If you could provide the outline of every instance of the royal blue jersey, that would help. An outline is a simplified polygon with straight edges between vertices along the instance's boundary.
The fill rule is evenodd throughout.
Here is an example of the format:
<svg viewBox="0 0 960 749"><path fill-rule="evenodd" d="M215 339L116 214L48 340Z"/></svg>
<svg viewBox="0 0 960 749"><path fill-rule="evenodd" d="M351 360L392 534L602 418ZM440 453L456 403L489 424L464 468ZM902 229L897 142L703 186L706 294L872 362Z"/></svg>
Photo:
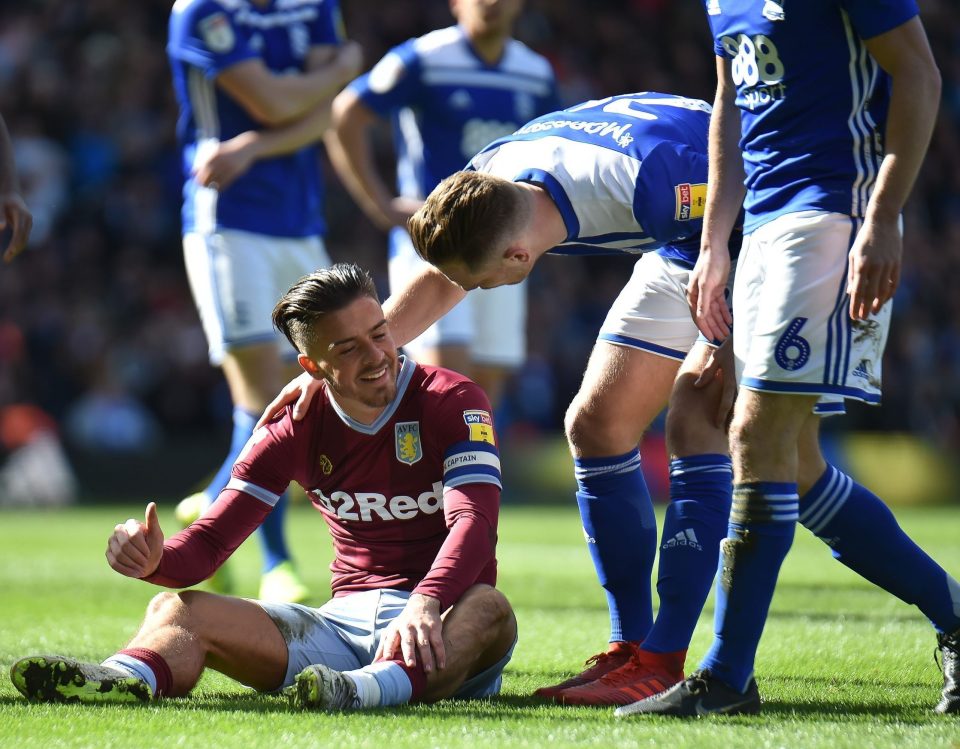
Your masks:
<svg viewBox="0 0 960 749"><path fill-rule="evenodd" d="M707 183L707 139L711 106L704 101L660 93L644 92L591 101L537 118L512 134L491 144L473 158L467 168L512 180L535 183L546 189L559 209L567 228L567 239L549 252L566 254L637 253L658 250L667 257L691 265L698 255Z"/></svg>
<svg viewBox="0 0 960 749"><path fill-rule="evenodd" d="M267 68L277 74L305 71L307 56L313 46L340 44L342 39L338 0L273 0L262 6L246 0L176 0L170 18L167 50L180 109L177 131L181 145L184 180L182 220L184 232L206 232L227 228L280 237L302 237L322 234L326 228L322 214L322 189L316 148L313 144L293 153L256 161L249 170L221 193L200 187L192 175L198 152L246 131L263 128L246 110L215 84L216 77L230 66L252 58L261 59Z"/></svg>
<svg viewBox="0 0 960 749"><path fill-rule="evenodd" d="M731 74L737 90L736 102L741 112L741 141L747 185L745 232L782 214L805 210L822 210L863 217L883 154L883 138L891 81L868 52L863 41L895 28L917 14L916 0L705 0L716 54L731 61Z"/></svg>
<svg viewBox="0 0 960 749"><path fill-rule="evenodd" d="M459 170L478 151L496 138L511 133L527 120L559 107L553 72L548 61L517 40L508 40L500 60L492 66L480 58L461 27L453 26L408 41L392 49L367 73L357 79L350 86L367 106L392 122L397 156L397 186L399 194L414 199L424 199L441 180Z"/></svg>

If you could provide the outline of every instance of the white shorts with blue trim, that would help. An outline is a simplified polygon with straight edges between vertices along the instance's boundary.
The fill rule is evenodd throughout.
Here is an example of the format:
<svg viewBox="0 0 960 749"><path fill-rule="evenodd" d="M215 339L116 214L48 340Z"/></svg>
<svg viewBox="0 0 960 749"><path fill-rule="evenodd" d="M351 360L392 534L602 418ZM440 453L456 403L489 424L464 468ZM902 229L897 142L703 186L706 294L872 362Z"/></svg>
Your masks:
<svg viewBox="0 0 960 749"><path fill-rule="evenodd" d="M643 350L664 357L682 361L698 339L699 332L692 318L686 298L686 288L691 271L679 264L667 260L655 253L647 253L636 262L630 278L611 307L601 328L598 338L612 344Z"/></svg>
<svg viewBox="0 0 960 749"><path fill-rule="evenodd" d="M846 292L848 253L862 222L846 215L814 211L786 214L762 225L746 238L738 260L732 305L737 320L734 347L741 387L753 390L823 396L816 410L822 413L843 412L843 399L848 398L876 404L881 398L881 362L889 328L892 304L888 302L877 315L860 322L849 319L849 298Z"/></svg>
<svg viewBox="0 0 960 749"><path fill-rule="evenodd" d="M423 358L422 352L444 346L466 346L474 363L514 368L520 367L526 359L526 281L519 284L470 291L463 300L412 342L403 346L413 359ZM428 265L417 254L406 231L395 227L390 234L389 280L391 293L397 292Z"/></svg>
<svg viewBox="0 0 960 749"><path fill-rule="evenodd" d="M293 238L274 237L235 230L224 229L210 234L188 233L182 238L187 275L207 340L211 364L220 364L228 351L252 345L275 341L281 355L292 359L297 355L283 336L273 328L271 314L280 297L300 278L320 268L331 265L321 237Z"/></svg>
<svg viewBox="0 0 960 749"><path fill-rule="evenodd" d="M410 595L408 591L381 589L354 593L331 599L318 609L298 604L256 601L276 624L288 646L288 663L284 681L278 690L293 684L297 674L309 665L322 664L339 671L354 670L372 663L381 638L390 622L401 613ZM458 699L477 699L499 694L503 670L512 657L513 647L510 651L494 665L466 680L452 697Z"/></svg>

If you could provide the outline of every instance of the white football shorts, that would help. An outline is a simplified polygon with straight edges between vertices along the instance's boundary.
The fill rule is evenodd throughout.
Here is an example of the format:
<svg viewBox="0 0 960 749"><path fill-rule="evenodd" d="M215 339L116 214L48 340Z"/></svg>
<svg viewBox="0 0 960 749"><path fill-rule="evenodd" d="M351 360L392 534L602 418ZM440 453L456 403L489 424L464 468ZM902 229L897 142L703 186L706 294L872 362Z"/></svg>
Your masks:
<svg viewBox="0 0 960 749"><path fill-rule="evenodd" d="M526 359L526 281L519 284L470 291L463 300L417 338L403 347L416 360L423 351L443 346L461 345L468 347L472 359L475 363L514 368L520 367ZM419 274L427 264L416 253L406 229L394 228L390 234L389 284L392 293L402 289L410 279Z"/></svg>
<svg viewBox="0 0 960 749"><path fill-rule="evenodd" d="M617 345L643 350L661 356L682 361L698 339L699 332L693 320L686 298L686 288L691 271L654 253L647 253L636 262L630 278L611 307L601 328L598 339Z"/></svg>
<svg viewBox="0 0 960 749"><path fill-rule="evenodd" d="M288 646L288 663L284 681L278 690L293 684L297 674L309 665L322 664L339 671L354 670L372 663L384 631L393 619L401 613L410 595L407 591L381 589L354 593L331 599L318 609L298 604L256 601L277 625ZM502 681L502 672L512 656L512 649L497 663L468 679L451 698L478 699L499 693Z"/></svg>
<svg viewBox="0 0 960 749"><path fill-rule="evenodd" d="M229 350L276 340L278 349L285 358L294 358L296 354L283 336L273 328L271 314L280 297L300 278L331 263L321 237L293 238L274 237L242 231L225 229L210 234L190 233L183 236L184 257L189 282L207 340L211 364L220 364Z"/></svg>
<svg viewBox="0 0 960 749"><path fill-rule="evenodd" d="M753 390L823 396L816 410L822 413L843 412L843 399L849 398L875 404L881 399L881 362L889 327L892 305L888 302L877 315L862 321L852 321L848 315L849 299L846 293L848 254L862 221L845 215L816 211L806 211L783 215L763 225L746 237L739 257L733 295L733 308L736 319L734 346L741 386Z"/></svg>

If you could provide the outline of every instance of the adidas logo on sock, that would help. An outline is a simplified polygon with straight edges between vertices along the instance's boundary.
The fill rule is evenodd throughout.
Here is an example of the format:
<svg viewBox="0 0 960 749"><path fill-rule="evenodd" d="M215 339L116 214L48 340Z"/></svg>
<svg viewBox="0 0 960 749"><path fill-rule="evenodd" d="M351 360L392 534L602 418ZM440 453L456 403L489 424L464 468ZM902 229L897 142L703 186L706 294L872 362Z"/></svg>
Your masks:
<svg viewBox="0 0 960 749"><path fill-rule="evenodd" d="M687 528L675 534L675 536L667 540L662 544L661 549L666 550L671 548L684 547L688 547L702 552L702 548L693 529Z"/></svg>

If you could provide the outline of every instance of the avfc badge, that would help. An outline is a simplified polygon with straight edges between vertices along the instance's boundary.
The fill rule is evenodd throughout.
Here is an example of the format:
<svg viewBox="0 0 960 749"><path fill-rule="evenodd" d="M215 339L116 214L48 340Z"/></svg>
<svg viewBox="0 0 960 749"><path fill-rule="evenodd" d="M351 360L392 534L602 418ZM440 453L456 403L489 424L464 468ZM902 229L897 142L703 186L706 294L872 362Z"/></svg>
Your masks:
<svg viewBox="0 0 960 749"><path fill-rule="evenodd" d="M226 15L220 11L205 18L199 22L198 27L205 42L210 51L221 54L231 51L235 44L235 37L233 29Z"/></svg>
<svg viewBox="0 0 960 749"><path fill-rule="evenodd" d="M488 412L481 410L469 410L463 412L463 417L465 422L468 427L470 441L483 441L495 446L495 439L492 419Z"/></svg>
<svg viewBox="0 0 960 749"><path fill-rule="evenodd" d="M395 426L395 447L396 457L399 461L408 465L413 465L422 458L422 447L419 429L419 422L398 422Z"/></svg>

